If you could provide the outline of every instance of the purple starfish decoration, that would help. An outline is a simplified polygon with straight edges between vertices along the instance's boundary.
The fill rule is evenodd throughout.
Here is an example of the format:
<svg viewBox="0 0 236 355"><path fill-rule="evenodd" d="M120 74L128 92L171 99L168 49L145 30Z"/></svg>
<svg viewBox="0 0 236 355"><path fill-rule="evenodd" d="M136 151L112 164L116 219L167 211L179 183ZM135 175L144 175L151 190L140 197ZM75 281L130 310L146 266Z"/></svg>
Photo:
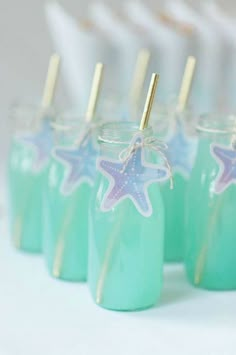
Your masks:
<svg viewBox="0 0 236 355"><path fill-rule="evenodd" d="M220 170L215 183L215 192L219 194L219 193L223 192L226 188L232 184L236 184L236 150L233 150L232 148L219 145L215 144L211 144L211 153L218 163L220 167Z"/></svg>
<svg viewBox="0 0 236 355"><path fill-rule="evenodd" d="M179 172L185 179L189 178L193 165L195 157L197 140L191 139L186 136L183 125L180 120L176 120L176 131L172 135L167 144L168 145L167 156L171 166L172 166L173 172Z"/></svg>
<svg viewBox="0 0 236 355"><path fill-rule="evenodd" d="M40 131L32 135L27 135L19 137L18 139L22 142L30 146L34 151L35 156L35 160L33 164L33 170L37 173L41 172L46 166L49 161L50 156L53 144L53 133L48 119L44 119Z"/></svg>
<svg viewBox="0 0 236 355"><path fill-rule="evenodd" d="M106 176L109 181L109 187L104 197L101 208L103 211L107 211L111 209L121 201L127 198L131 199L138 211L143 215L149 217L152 213L152 206L149 197L147 188L151 183L161 181L168 178L169 174L167 169L154 164L146 163L144 157L143 147L139 144L143 142L143 138L140 134L135 136L131 143L131 147L138 143L139 145L130 156L126 162L124 162L103 158L98 159L98 168L104 176Z"/></svg>
<svg viewBox="0 0 236 355"><path fill-rule="evenodd" d="M96 166L97 150L94 145L91 135L87 140L77 147L67 148L55 148L53 152L53 156L65 166L66 170L65 169L64 179L61 186L61 190L62 194L67 195L72 193L81 183L85 182L92 186L94 182L96 171Z"/></svg>

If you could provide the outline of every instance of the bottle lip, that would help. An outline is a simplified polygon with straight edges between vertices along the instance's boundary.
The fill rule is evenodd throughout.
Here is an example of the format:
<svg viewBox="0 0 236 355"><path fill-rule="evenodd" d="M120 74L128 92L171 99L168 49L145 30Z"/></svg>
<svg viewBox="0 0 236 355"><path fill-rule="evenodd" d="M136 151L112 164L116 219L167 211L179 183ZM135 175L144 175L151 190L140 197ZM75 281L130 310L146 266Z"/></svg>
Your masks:
<svg viewBox="0 0 236 355"><path fill-rule="evenodd" d="M55 114L55 110L53 106L47 107L49 108L44 108L40 105L31 103L32 104L26 104L16 103L11 105L9 113L10 117L10 118L22 120L26 120L30 121L32 120L39 115L50 116L48 115L54 116Z"/></svg>
<svg viewBox="0 0 236 355"><path fill-rule="evenodd" d="M135 122L130 121L126 121L124 122L109 122L102 125L99 130L98 137L98 142L104 144L129 144L134 135L138 133L142 133L145 137L150 137L153 133L152 127L150 126L141 131L139 128L139 124Z"/></svg>
<svg viewBox="0 0 236 355"><path fill-rule="evenodd" d="M95 118L90 121L86 120L86 116L79 114L77 110L69 110L60 113L56 116L55 120L50 122L50 124L53 130L54 134L55 141L57 145L76 145L86 137L91 134L94 140L94 137L97 132L100 122Z"/></svg>
<svg viewBox="0 0 236 355"><path fill-rule="evenodd" d="M231 113L207 113L209 114L204 114L199 117L196 127L196 130L199 132L211 134L235 134L236 132L236 115Z"/></svg>
<svg viewBox="0 0 236 355"><path fill-rule="evenodd" d="M15 131L28 131L30 132L37 131L41 125L41 124L44 119L48 119L50 121L54 120L56 113L54 107L44 108L38 104L27 104L16 103L12 104L9 110L9 117L12 122Z"/></svg>
<svg viewBox="0 0 236 355"><path fill-rule="evenodd" d="M52 123L51 121L51 126L56 130L61 131L80 130L90 128L96 128L102 125L104 121L100 119L97 115L90 121L87 120L85 115L81 114L76 110L69 110L67 111L63 111L60 113L56 115L55 119Z"/></svg>
<svg viewBox="0 0 236 355"><path fill-rule="evenodd" d="M72 111L68 111L60 113L56 116L54 121L52 122L51 123L52 128L56 130L57 131L63 131L80 130L86 123L85 117L84 117L76 112Z"/></svg>

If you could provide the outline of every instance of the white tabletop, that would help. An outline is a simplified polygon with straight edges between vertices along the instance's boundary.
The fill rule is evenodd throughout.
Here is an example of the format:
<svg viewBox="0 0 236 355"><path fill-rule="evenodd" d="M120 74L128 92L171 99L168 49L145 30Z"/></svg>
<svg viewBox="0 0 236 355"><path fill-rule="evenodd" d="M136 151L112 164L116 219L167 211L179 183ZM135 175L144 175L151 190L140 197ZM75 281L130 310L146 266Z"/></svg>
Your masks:
<svg viewBox="0 0 236 355"><path fill-rule="evenodd" d="M145 311L125 313L108 311L98 307L93 303L86 285L59 281L51 278L48 274L41 255L29 255L15 250L10 243L7 233L3 215L1 219L0 258L0 355L127 355L142 355L146 354L155 355L236 355L236 292L209 292L195 289L186 282L184 271L182 265L169 265L165 267L164 278L164 286L161 302L154 308Z"/></svg>

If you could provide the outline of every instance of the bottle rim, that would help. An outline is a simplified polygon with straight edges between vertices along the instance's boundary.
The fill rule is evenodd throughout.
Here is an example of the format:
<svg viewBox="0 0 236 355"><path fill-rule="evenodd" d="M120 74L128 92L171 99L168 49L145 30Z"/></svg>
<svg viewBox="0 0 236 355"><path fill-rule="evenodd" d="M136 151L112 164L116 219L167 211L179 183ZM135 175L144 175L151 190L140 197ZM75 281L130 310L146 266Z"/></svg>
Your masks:
<svg viewBox="0 0 236 355"><path fill-rule="evenodd" d="M208 114L204 114L199 117L198 122L196 126L196 129L198 132L212 134L221 134L225 135L236 134L236 116L235 114L225 113L212 113Z"/></svg>
<svg viewBox="0 0 236 355"><path fill-rule="evenodd" d="M54 107L44 108L37 104L26 104L16 103L11 105L8 114L9 119L10 117L10 122L15 133L20 132L36 132L41 127L41 123L45 120L52 122L55 118L56 113Z"/></svg>
<svg viewBox="0 0 236 355"><path fill-rule="evenodd" d="M141 131L139 127L138 123L130 121L124 121L122 122L108 122L102 125L99 130L98 135L98 142L102 144L112 144L116 145L123 144L129 144L135 134L140 133L141 133L146 137L153 135L153 131L151 126L148 127Z"/></svg>
<svg viewBox="0 0 236 355"><path fill-rule="evenodd" d="M48 108L43 108L41 105L37 104L28 104L14 103L16 104L12 104L10 108L9 113L10 118L18 120L28 120L28 122L31 122L35 117L36 119L39 115L50 116L54 116L55 114L55 110L53 106L51 106Z"/></svg>

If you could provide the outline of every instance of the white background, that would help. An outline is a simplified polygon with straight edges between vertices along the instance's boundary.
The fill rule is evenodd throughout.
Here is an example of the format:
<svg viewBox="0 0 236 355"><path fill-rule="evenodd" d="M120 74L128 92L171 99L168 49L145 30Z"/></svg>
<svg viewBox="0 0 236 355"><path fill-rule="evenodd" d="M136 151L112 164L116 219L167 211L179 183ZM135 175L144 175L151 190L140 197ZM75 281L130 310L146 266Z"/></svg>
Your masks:
<svg viewBox="0 0 236 355"><path fill-rule="evenodd" d="M0 227L0 355L140 355L148 354L153 355L236 355L236 292L210 292L194 289L187 283L181 266L167 267L165 271L165 283L161 302L156 308L136 313L117 313L103 310L94 305L89 295L86 285L67 283L51 279L48 275L41 257L34 257L18 253L9 245L9 239L4 225L5 212L2 208ZM10 104L16 97L22 97L28 100L36 100L41 94L49 56L52 50L43 14L43 0L0 0L0 133L1 147L0 158L2 163L8 140L7 130L7 111ZM76 9L78 1L63 0L67 8ZM61 87L59 95L63 99L66 94ZM1 205L4 196L1 192Z"/></svg>
<svg viewBox="0 0 236 355"><path fill-rule="evenodd" d="M19 98L26 102L37 101L41 98L49 57L53 50L52 45L44 16L44 11L43 6L46 0L0 0L0 159L2 160L5 155L7 141L9 137L8 132L8 123L9 117L7 116L9 107L14 100ZM85 9L90 0L58 0L67 10L72 11L75 17L78 12L78 17ZM57 96L59 100L68 100L64 89L62 83L60 83ZM235 0L217 0L229 8L231 8L236 12ZM108 3L114 3L116 6L124 0L104 0ZM158 2L162 3L164 0L147 0L150 2ZM189 0L197 3L204 0Z"/></svg>

